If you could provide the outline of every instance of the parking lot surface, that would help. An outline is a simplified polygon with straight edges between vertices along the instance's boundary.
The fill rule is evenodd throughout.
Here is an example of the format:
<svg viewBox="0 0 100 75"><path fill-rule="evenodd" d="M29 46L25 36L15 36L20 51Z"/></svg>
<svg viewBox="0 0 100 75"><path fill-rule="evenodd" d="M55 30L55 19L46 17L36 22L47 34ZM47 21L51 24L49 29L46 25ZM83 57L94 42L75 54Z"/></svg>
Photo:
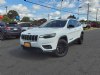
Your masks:
<svg viewBox="0 0 100 75"><path fill-rule="evenodd" d="M79 45L75 44L70 46L69 49L68 53L65 57L61 57L59 58L51 56L49 53L43 53L31 51L25 51L21 48L19 43L19 39L9 39L2 41L0 41L0 75L100 75L100 29L95 29L97 30L85 31L84 42L82 45Z"/></svg>

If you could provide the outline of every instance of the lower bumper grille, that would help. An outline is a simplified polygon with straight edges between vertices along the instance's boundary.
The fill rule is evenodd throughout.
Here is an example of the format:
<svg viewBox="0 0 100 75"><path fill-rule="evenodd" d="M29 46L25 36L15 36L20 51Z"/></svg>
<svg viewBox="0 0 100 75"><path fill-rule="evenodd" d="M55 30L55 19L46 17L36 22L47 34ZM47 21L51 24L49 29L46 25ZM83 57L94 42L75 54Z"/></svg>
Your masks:
<svg viewBox="0 0 100 75"><path fill-rule="evenodd" d="M38 37L38 35L21 35L21 38L24 40L35 41L37 41Z"/></svg>

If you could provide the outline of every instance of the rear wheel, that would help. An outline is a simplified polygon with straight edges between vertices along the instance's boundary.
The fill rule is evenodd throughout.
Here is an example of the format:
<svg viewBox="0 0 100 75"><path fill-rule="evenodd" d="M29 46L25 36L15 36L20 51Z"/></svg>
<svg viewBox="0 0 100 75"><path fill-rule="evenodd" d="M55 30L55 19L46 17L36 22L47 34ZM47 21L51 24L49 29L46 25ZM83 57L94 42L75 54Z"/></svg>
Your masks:
<svg viewBox="0 0 100 75"><path fill-rule="evenodd" d="M62 57L66 55L68 51L68 42L62 39L61 38L58 42L58 44L56 50L54 52L55 56L60 57Z"/></svg>
<svg viewBox="0 0 100 75"><path fill-rule="evenodd" d="M4 40L5 38L3 33L1 31L0 33L0 40Z"/></svg>
<svg viewBox="0 0 100 75"><path fill-rule="evenodd" d="M20 35L18 35L14 37L19 38L20 38Z"/></svg>
<svg viewBox="0 0 100 75"><path fill-rule="evenodd" d="M78 42L76 43L81 44L83 43L84 35L85 34L81 34L80 38L76 41Z"/></svg>

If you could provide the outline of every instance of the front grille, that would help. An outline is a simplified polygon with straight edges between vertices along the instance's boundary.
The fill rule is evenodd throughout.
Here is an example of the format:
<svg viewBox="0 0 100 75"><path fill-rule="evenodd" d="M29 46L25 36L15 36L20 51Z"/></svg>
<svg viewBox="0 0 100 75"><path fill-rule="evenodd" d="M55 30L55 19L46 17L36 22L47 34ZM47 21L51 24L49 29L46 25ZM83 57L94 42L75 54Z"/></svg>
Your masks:
<svg viewBox="0 0 100 75"><path fill-rule="evenodd" d="M35 41L37 41L38 35L21 35L21 38L24 40Z"/></svg>

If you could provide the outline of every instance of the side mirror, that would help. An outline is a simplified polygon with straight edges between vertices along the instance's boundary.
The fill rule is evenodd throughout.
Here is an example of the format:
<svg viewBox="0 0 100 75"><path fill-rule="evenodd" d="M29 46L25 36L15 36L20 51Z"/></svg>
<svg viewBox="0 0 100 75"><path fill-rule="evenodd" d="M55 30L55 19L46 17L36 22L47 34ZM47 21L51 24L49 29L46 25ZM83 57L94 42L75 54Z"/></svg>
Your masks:
<svg viewBox="0 0 100 75"><path fill-rule="evenodd" d="M67 29L68 28L74 28L74 25L68 25Z"/></svg>

